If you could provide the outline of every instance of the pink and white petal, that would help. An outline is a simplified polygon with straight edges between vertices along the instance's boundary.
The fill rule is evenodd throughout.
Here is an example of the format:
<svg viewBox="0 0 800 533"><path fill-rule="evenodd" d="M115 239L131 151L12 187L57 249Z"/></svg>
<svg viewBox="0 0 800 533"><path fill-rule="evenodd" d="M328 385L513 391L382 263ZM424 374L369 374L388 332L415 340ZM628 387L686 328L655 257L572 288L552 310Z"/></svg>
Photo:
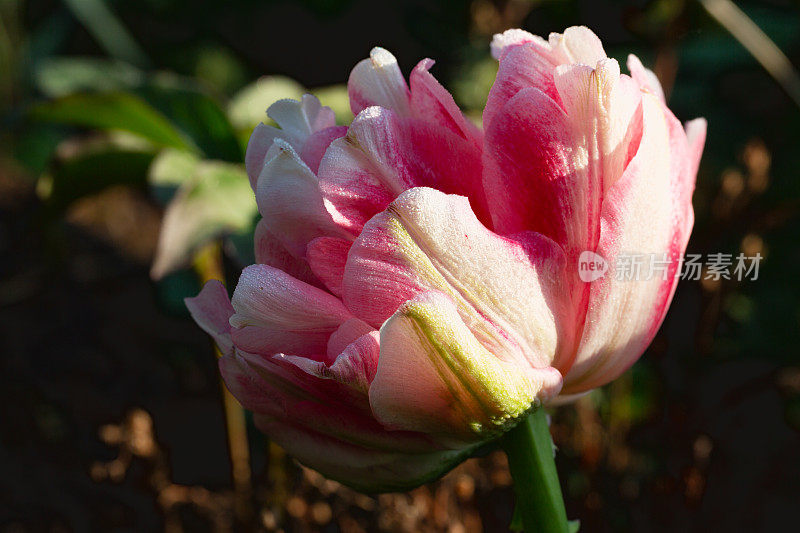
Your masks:
<svg viewBox="0 0 800 533"><path fill-rule="evenodd" d="M551 33L548 40L550 46L552 59L558 64L582 64L592 66L607 57L600 40L590 29L584 26L574 26L566 29L563 34Z"/></svg>
<svg viewBox="0 0 800 533"><path fill-rule="evenodd" d="M343 137L347 132L347 126L334 126L316 132L309 136L299 152L301 158L312 171L316 174L319 168L319 164L327 149L333 140Z"/></svg>
<svg viewBox="0 0 800 533"><path fill-rule="evenodd" d="M632 78L638 83L641 88L653 94L659 98L662 103L666 104L666 98L662 87L655 73L643 66L638 57L633 54L629 54L627 61L627 66Z"/></svg>
<svg viewBox="0 0 800 533"><path fill-rule="evenodd" d="M280 354L270 357L262 357L242 352L237 352L219 360L224 382L238 400L257 415L269 417L281 423L313 431L340 442L375 451L415 454L441 450L442 446L427 435L402 431L388 431L373 417L366 393L351 384L338 381L329 370L324 377L314 373L318 366L310 359ZM361 351L367 367L371 364L367 360L377 357L374 335L368 335L369 339L360 339L350 359L356 358L355 351ZM298 451L293 447L288 447L293 453Z"/></svg>
<svg viewBox="0 0 800 533"><path fill-rule="evenodd" d="M531 44L522 44L510 48L502 57L500 61L497 76L488 96L486 106L483 113L483 127L488 130L495 116L502 110L506 103L520 91L527 88L537 88L556 102L560 104L560 97L554 83L553 74L556 65L538 48Z"/></svg>
<svg viewBox="0 0 800 533"><path fill-rule="evenodd" d="M482 141L482 134L479 128L466 119L451 95L429 72L434 63L432 59L424 59L418 63L411 73L410 78L411 93L410 100L412 113L416 118L437 124L468 140L480 148Z"/></svg>
<svg viewBox="0 0 800 533"><path fill-rule="evenodd" d="M574 145L584 148L588 155L588 168L592 181L600 186L601 194L608 190L621 175L638 145L638 136L636 115L639 110L641 98L640 89L630 77L620 75L618 62L613 59L599 60L594 68L586 65L564 65L556 68L555 83L572 126Z"/></svg>
<svg viewBox="0 0 800 533"><path fill-rule="evenodd" d="M234 344L241 350L262 355L270 355L281 352L303 355L325 354L330 335L352 316L338 299L325 291L297 280L281 270L265 265L253 265L244 269L233 295L232 302L235 313L230 319Z"/></svg>
<svg viewBox="0 0 800 533"><path fill-rule="evenodd" d="M382 210L403 191L416 186L430 186L444 191L468 196L482 220L489 220L482 183L480 151L474 144L455 134L432 123L399 115L388 109L373 107L363 111L352 124L346 137L333 142L323 158L319 172L320 184L331 216L344 229L357 236L366 221Z"/></svg>
<svg viewBox="0 0 800 533"><path fill-rule="evenodd" d="M197 296L185 299L184 301L192 317L199 326L212 337L219 348L224 354L231 351L233 346L231 338L231 327L228 321L235 311L232 306L226 289L220 281L214 279L207 282Z"/></svg>
<svg viewBox="0 0 800 533"><path fill-rule="evenodd" d="M276 236L293 256L300 258L305 256L307 244L316 237L324 235L347 236L334 223L324 205L317 178L288 143L278 138L273 145L277 148L275 156L265 164L258 181L256 192L256 200L265 225L272 234Z"/></svg>
<svg viewBox="0 0 800 533"><path fill-rule="evenodd" d="M255 192L258 178L263 168L268 151L272 146L276 138L280 137L281 133L279 129L261 123L256 126L251 135L246 149L245 160L245 165L251 186Z"/></svg>
<svg viewBox="0 0 800 533"><path fill-rule="evenodd" d="M685 236L687 208L680 189L685 187L675 172L677 168L670 145L670 127L662 105L656 96L644 93L642 98L643 118L643 133L639 149L620 180L610 189L604 201L602 217L603 230L597 253L613 264L624 254L666 254L673 262L664 275L641 276L639 280L627 280L608 275L592 283L588 311L582 339L575 362L565 377L564 394L574 394L605 384L618 376L638 358L653 338L664 316L676 282L678 258L685 247Z"/></svg>
<svg viewBox="0 0 800 533"><path fill-rule="evenodd" d="M306 142L312 134L335 126L335 117L333 112L328 106L323 107L315 96L306 93L300 101L288 99L277 101L268 108L267 115L279 125L280 129L263 124L257 125L250 137L246 151L245 160L246 169L252 186L255 192L257 180L263 169L264 164L271 158L268 152L276 139L282 139L297 151L302 151ZM310 156L315 153L310 148Z"/></svg>
<svg viewBox="0 0 800 533"><path fill-rule="evenodd" d="M502 360L486 349L463 320L456 303L443 293L428 291L403 304L381 329L380 350L377 372L369 390L370 403L377 419L389 427L432 434L456 446L488 439L498 435L510 427L536 403L546 401L557 394L561 385L561 374L552 367L535 368L525 365L521 367Z"/></svg>
<svg viewBox="0 0 800 533"><path fill-rule="evenodd" d="M392 110L401 115L407 115L411 112L409 102L410 96L408 87L395 57L388 51L380 47L374 47L370 53L370 57L359 62L352 70L348 82L348 92L352 113L357 116L362 110L371 106L380 106Z"/></svg>
<svg viewBox="0 0 800 533"><path fill-rule="evenodd" d="M515 239L503 238L491 232L476 218L466 198L427 188L414 188L404 193L383 212L370 220L349 253L342 290L344 304L357 316L377 328L401 305L421 293L433 290L445 293L455 301L464 321L482 344L498 358L524 366L542 367L550 365L561 350L571 351L572 328L570 323L569 290L563 277L564 259L561 249L546 237L530 233Z"/></svg>
<svg viewBox="0 0 800 533"><path fill-rule="evenodd" d="M703 118L699 118L689 121L685 125L685 131L689 148L689 156L691 164L689 170L690 175L696 176L705 143L706 137L707 121Z"/></svg>
<svg viewBox="0 0 800 533"><path fill-rule="evenodd" d="M333 237L318 237L310 242L307 248L307 262L316 278L320 279L329 290L337 296L341 295L341 289L343 276L348 253L352 245L351 241Z"/></svg>
<svg viewBox="0 0 800 533"><path fill-rule="evenodd" d="M314 274L306 261L291 254L277 237L270 232L266 224L262 218L256 225L254 237L256 263L263 264L276 268L285 272L301 281L322 288L323 284Z"/></svg>
<svg viewBox="0 0 800 533"><path fill-rule="evenodd" d="M278 100L268 108L267 115L280 126L282 138L291 144L298 152L308 137L314 133L335 126L335 114L330 108L321 104L316 96L309 94L304 94L300 101L291 99Z"/></svg>
<svg viewBox="0 0 800 533"><path fill-rule="evenodd" d="M501 33L495 34L490 45L491 54L496 60L501 60L504 53L520 45L534 43L539 48L543 50L549 49L549 43L540 37L520 29L509 29Z"/></svg>

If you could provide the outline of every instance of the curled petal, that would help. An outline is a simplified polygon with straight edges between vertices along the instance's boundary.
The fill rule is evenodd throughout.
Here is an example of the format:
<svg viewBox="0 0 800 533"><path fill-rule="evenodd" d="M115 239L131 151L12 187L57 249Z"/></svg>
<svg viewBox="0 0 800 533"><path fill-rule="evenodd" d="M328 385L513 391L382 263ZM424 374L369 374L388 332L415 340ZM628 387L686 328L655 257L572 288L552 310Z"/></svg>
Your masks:
<svg viewBox="0 0 800 533"><path fill-rule="evenodd" d="M391 427L440 435L444 439L460 439L466 442L478 441L493 437L507 429L529 410L534 403L554 396L561 387L561 375L552 367L536 368L522 367L499 359L485 348L465 324L455 303L443 293L426 292L405 303L381 328L381 344L377 373L369 391L371 405L378 420Z"/></svg>
<svg viewBox="0 0 800 533"><path fill-rule="evenodd" d="M321 280L334 295L341 295L342 280L348 253L352 245L352 241L331 237L318 237L309 243L307 250L307 260L311 270L317 278Z"/></svg>

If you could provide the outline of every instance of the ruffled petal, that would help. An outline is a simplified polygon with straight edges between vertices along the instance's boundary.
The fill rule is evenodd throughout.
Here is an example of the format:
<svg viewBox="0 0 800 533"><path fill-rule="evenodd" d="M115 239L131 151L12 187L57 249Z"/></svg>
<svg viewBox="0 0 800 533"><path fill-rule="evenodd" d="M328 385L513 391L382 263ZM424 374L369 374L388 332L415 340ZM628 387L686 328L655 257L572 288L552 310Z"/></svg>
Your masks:
<svg viewBox="0 0 800 533"><path fill-rule="evenodd" d="M235 313L230 319L233 341L240 350L265 355L287 353L313 356L326 353L329 336L352 316L337 298L322 290L295 279L284 272L266 265L253 265L244 269L234 292L232 303Z"/></svg>
<svg viewBox="0 0 800 533"><path fill-rule="evenodd" d="M552 367L532 368L503 361L487 350L464 322L457 306L451 298L439 292L424 293L405 303L381 328L380 357L376 376L369 390L371 406L378 420L391 427L428 433L446 440L469 442L480 441L494 437L506 430L528 411L535 402L545 401L557 394L561 384L561 374Z"/></svg>
<svg viewBox="0 0 800 533"><path fill-rule="evenodd" d="M289 252L280 239L271 233L263 219L257 223L254 234L255 254L256 263L263 264L276 268L303 282L319 287L324 287L323 283L314 274L309 265L304 259L296 257Z"/></svg>
<svg viewBox="0 0 800 533"><path fill-rule="evenodd" d="M486 229L475 216L465 198L426 188L415 188L404 193L383 212L370 220L351 249L345 271L342 291L344 303L355 315L375 327L379 326L405 302L424 292L439 291L452 298L468 327L483 345L498 358L524 366L548 367L561 349L570 351L573 332L567 318L572 311L569 307L569 290L563 278L563 254L557 245L540 235L529 233L510 239L501 237Z"/></svg>
<svg viewBox="0 0 800 533"><path fill-rule="evenodd" d="M318 237L309 243L307 250L307 260L311 270L317 278L321 280L328 289L334 294L340 296L344 271L348 253L352 245L352 241L331 237Z"/></svg>

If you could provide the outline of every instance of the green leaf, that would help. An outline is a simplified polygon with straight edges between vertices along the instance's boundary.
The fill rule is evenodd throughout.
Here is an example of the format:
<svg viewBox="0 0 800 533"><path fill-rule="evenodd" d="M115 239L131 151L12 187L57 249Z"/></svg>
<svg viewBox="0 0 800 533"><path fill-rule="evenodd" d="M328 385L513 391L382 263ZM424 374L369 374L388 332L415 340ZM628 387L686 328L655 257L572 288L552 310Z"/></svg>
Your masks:
<svg viewBox="0 0 800 533"><path fill-rule="evenodd" d="M271 104L280 99L298 99L307 91L299 83L287 77L275 76L261 78L243 88L233 97L228 106L228 116L236 129L250 131L261 122L267 120L266 111Z"/></svg>
<svg viewBox="0 0 800 533"><path fill-rule="evenodd" d="M257 209L254 196L243 166L217 161L204 161L198 164L192 177L181 185L177 193L166 209L154 262L151 273L157 279L189 263L194 252L203 245L225 234L249 231L255 220Z"/></svg>
<svg viewBox="0 0 800 533"><path fill-rule="evenodd" d="M108 130L120 130L136 134L158 145L193 151L197 149L169 121L166 117L140 98L127 93L113 92L109 93L73 94L39 104L30 109L30 113L33 118L44 121Z"/></svg>
<svg viewBox="0 0 800 533"><path fill-rule="evenodd" d="M144 74L140 70L122 61L87 57L61 57L45 59L35 66L33 74L35 84L40 92L49 97L54 98L60 97L75 93L89 91L110 91L126 89L144 83Z"/></svg>
<svg viewBox="0 0 800 533"><path fill-rule="evenodd" d="M161 151L151 164L147 179L153 196L163 205L167 205L174 196L180 186L194 177L201 160L196 156L188 152L168 148Z"/></svg>
<svg viewBox="0 0 800 533"><path fill-rule="evenodd" d="M228 118L216 101L196 87L179 79L163 77L139 89L137 93L170 120L180 130L189 137L208 159L215 159L232 162L243 162L243 153L234 130Z"/></svg>
<svg viewBox="0 0 800 533"><path fill-rule="evenodd" d="M55 165L48 177L50 181L50 189L47 198L48 207L57 212L63 211L73 202L82 197L97 193L110 186L121 184L139 186L145 186L147 171L154 157L152 152L126 149L110 146L104 146L73 157L59 164Z"/></svg>
<svg viewBox="0 0 800 533"><path fill-rule="evenodd" d="M580 529L580 520L575 519L577 520L569 520L567 526L568 524L568 529L569 533L578 533Z"/></svg>

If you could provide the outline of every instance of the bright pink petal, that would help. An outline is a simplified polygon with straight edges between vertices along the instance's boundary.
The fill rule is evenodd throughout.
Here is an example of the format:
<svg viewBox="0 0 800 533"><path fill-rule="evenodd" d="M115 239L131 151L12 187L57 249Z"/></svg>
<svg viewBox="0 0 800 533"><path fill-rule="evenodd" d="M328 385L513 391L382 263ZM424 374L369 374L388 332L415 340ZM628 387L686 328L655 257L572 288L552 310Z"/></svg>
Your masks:
<svg viewBox="0 0 800 533"><path fill-rule="evenodd" d="M247 352L269 355L280 353L307 355L325 354L330 335L352 316L337 298L322 290L302 282L279 270L265 265L253 265L244 269L232 299L232 304L236 312L230 319L233 340L238 348Z"/></svg>
<svg viewBox="0 0 800 533"><path fill-rule="evenodd" d="M199 326L212 337L222 352L226 353L232 350L230 318L234 313L227 291L222 283L218 280L210 280L204 286L199 294L195 297L184 299L185 303L192 317Z"/></svg>
<svg viewBox="0 0 800 533"><path fill-rule="evenodd" d="M482 140L482 136L480 130L466 119L451 95L429 72L434 63L432 59L424 59L418 63L411 73L410 77L411 95L411 107L413 115L419 119L435 123L447 129L480 147Z"/></svg>

